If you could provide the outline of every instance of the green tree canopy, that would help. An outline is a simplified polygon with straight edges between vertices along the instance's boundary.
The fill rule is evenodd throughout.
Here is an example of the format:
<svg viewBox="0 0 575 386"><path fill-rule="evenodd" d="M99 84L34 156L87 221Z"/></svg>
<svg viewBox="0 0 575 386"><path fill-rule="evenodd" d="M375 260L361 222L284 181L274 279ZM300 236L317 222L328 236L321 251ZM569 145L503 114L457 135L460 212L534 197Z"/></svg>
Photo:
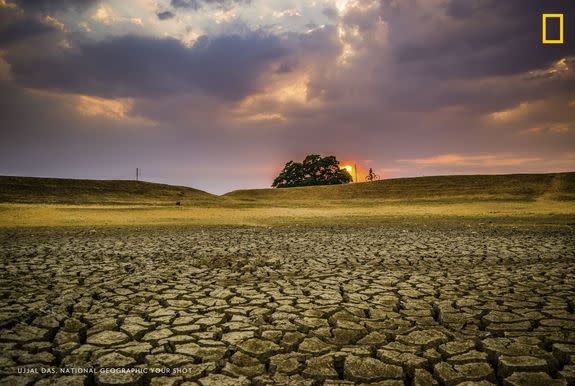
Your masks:
<svg viewBox="0 0 575 386"><path fill-rule="evenodd" d="M339 162L335 156L330 156L322 157L316 154L306 156L302 163L291 161L287 162L283 169L273 182L272 187L281 188L303 186L326 185L342 184L352 182L352 177L348 171L339 167Z"/></svg>

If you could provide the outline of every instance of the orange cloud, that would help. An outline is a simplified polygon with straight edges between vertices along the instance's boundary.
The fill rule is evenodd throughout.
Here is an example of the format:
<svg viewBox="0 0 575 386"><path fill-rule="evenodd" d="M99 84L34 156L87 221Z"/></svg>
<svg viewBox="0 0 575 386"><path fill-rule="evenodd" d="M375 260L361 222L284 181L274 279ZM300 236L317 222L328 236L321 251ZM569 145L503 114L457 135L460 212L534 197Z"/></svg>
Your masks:
<svg viewBox="0 0 575 386"><path fill-rule="evenodd" d="M131 115L131 111L135 102L132 98L108 99L84 95L79 95L76 99L76 107L78 112L84 116L95 117L101 117L113 120L118 120L136 124L147 125L153 125L154 122L142 117Z"/></svg>
<svg viewBox="0 0 575 386"><path fill-rule="evenodd" d="M0 0L0 8L5 8L16 9L17 7L17 5L13 3L8 2L5 0Z"/></svg>
<svg viewBox="0 0 575 386"><path fill-rule="evenodd" d="M142 126L142 125L149 126L157 123L147 118L131 114L134 104L134 98L126 98L110 99L86 95L60 93L35 89L26 89L32 94L61 101L72 108L77 113L82 116L90 118L102 118Z"/></svg>
<svg viewBox="0 0 575 386"><path fill-rule="evenodd" d="M83 95L79 95L77 102L77 109L81 114L89 116L101 116L112 119L120 119L126 117L133 106L133 102L130 98L120 99L108 99Z"/></svg>
<svg viewBox="0 0 575 386"><path fill-rule="evenodd" d="M531 112L538 108L544 107L544 101L539 101L537 102L523 102L516 106L510 109L500 111L489 114L489 116L492 120L505 122L519 119L526 116Z"/></svg>
<svg viewBox="0 0 575 386"><path fill-rule="evenodd" d="M255 122L277 121L284 121L287 119L286 118L283 114L279 113L259 113L250 115L244 117L245 120Z"/></svg>
<svg viewBox="0 0 575 386"><path fill-rule="evenodd" d="M404 159L398 160L401 162L427 166L444 165L473 166L485 166L489 167L498 166L513 166L539 161L542 159L533 157L532 158L510 157L498 155L469 155L447 154L426 158Z"/></svg>
<svg viewBox="0 0 575 386"><path fill-rule="evenodd" d="M308 89L309 75L305 73L300 73L282 80L272 78L263 92L251 95L242 100L233 110L233 111L240 120L247 121L284 121L288 119L289 112L290 108L299 107L310 108L317 105L317 101L308 101Z"/></svg>
<svg viewBox="0 0 575 386"><path fill-rule="evenodd" d="M520 131L519 133L523 135L536 134L550 133L557 134L565 134L572 130L572 128L568 126L560 124L556 124L558 125L554 125L547 127L534 127Z"/></svg>
<svg viewBox="0 0 575 386"><path fill-rule="evenodd" d="M108 6L101 5L97 8L95 12L91 17L92 20L106 25L119 22L127 22L138 26L143 27L143 23L141 19L136 17L130 17L118 16L112 8Z"/></svg>

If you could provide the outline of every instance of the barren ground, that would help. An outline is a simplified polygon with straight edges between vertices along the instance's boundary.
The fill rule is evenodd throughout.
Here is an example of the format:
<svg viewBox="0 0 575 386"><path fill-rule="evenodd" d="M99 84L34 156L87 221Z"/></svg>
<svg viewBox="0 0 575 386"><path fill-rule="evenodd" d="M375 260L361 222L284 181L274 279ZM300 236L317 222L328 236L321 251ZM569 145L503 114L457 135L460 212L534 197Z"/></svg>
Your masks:
<svg viewBox="0 0 575 386"><path fill-rule="evenodd" d="M361 384L398 385L455 385L459 384L552 385L574 384L575 376L575 227L568 225L545 227L511 227L476 223L471 226L399 226L395 225L263 227L188 226L97 228L7 228L0 231L1 283L0 322L1 384L16 385L93 385L132 384L141 385L310 385ZM94 374L59 374L62 368L96 368ZM123 367L133 372L103 372L98 370ZM39 369L39 373L17 374L25 367ZM53 366L55 375L40 373ZM151 369L145 375L134 368Z"/></svg>

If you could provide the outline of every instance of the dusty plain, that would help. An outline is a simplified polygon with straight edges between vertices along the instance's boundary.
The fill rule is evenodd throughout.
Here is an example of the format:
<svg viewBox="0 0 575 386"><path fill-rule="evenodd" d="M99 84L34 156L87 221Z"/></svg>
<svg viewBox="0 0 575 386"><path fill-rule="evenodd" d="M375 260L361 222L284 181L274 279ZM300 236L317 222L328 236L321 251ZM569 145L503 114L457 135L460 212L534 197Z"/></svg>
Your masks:
<svg viewBox="0 0 575 386"><path fill-rule="evenodd" d="M195 206L188 203L180 207L160 202L103 204L5 202L0 205L0 385L532 385L570 385L575 383L575 202L565 198L571 191L545 189L535 197L455 196L404 201L391 198L352 200L341 198L319 202L251 201L252 193L239 193L245 197L223 197ZM557 177L551 177L548 186L555 186Z"/></svg>

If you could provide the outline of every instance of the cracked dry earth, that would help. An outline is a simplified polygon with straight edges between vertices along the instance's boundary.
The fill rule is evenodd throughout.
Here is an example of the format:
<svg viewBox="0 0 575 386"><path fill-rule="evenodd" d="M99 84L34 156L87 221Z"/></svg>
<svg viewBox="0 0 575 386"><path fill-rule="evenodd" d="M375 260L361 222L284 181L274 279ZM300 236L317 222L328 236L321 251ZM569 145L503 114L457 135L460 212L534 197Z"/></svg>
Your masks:
<svg viewBox="0 0 575 386"><path fill-rule="evenodd" d="M73 229L1 231L0 365L2 373L1 385L347 385L558 385L575 384L575 298L574 229L476 229L465 227L450 230L429 228L409 229L376 226L364 228L336 227L310 228L299 227L257 228L244 227L116 229L81 230ZM129 371L100 371L107 368L154 369L160 373ZM61 373L61 368L96 368L88 373ZM56 374L43 374L39 369L56 368Z"/></svg>

